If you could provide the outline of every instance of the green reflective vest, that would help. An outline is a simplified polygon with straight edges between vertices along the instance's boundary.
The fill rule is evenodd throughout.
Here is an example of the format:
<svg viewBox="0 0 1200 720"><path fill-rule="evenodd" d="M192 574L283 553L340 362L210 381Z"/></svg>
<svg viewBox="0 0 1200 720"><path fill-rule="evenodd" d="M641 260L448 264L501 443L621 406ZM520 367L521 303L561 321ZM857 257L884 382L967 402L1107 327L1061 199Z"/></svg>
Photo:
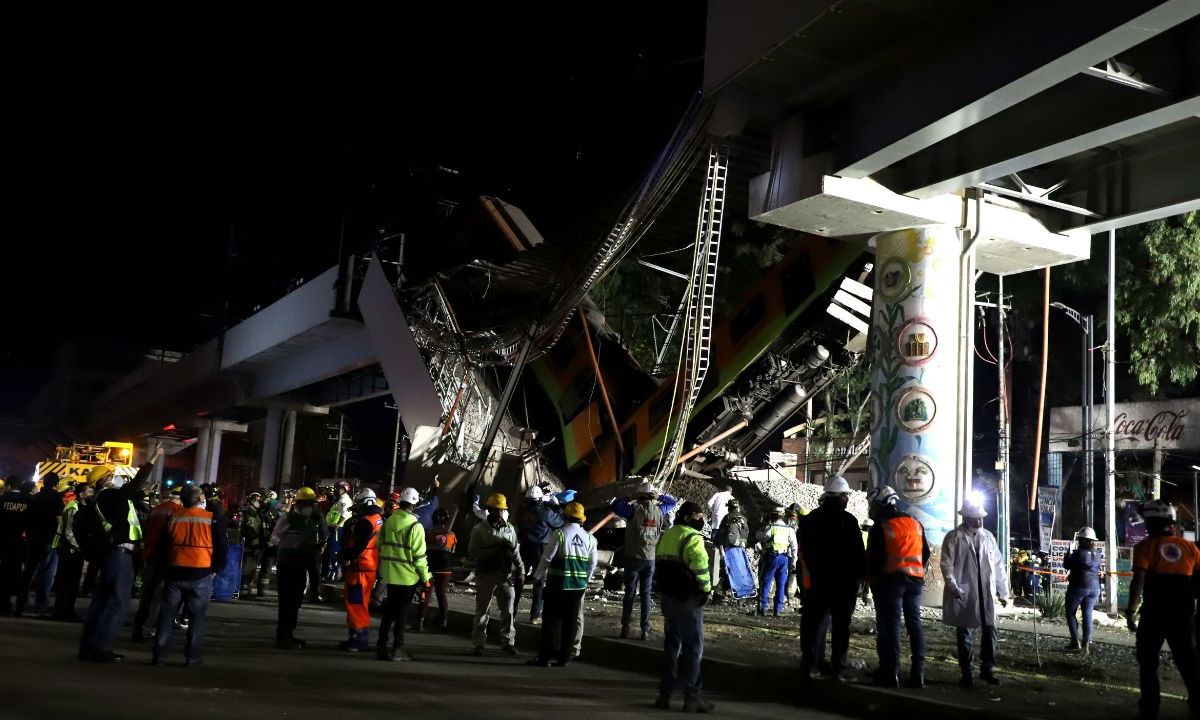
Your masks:
<svg viewBox="0 0 1200 720"><path fill-rule="evenodd" d="M656 548L656 577L663 591L676 596L697 592L703 594L711 593L712 587L709 560L703 536L698 530L684 524L677 524L661 536Z"/></svg>
<svg viewBox="0 0 1200 720"><path fill-rule="evenodd" d="M565 590L586 590L592 567L592 560L596 550L596 538L579 525L572 523L567 526L554 531L553 536L556 552L550 563L548 571L548 587Z"/></svg>
<svg viewBox="0 0 1200 720"><path fill-rule="evenodd" d="M142 529L134 506L132 502L127 500L128 511L126 520L129 528L129 538L131 542L139 542L143 536ZM112 526L101 512L98 502L94 506L97 514L100 518L105 532L111 540Z"/></svg>
<svg viewBox="0 0 1200 720"><path fill-rule="evenodd" d="M380 564L379 574L384 583L391 585L403 585L410 586L431 581L431 574L427 563L425 533L416 516L406 511L397 509L387 520L379 536Z"/></svg>
<svg viewBox="0 0 1200 720"><path fill-rule="evenodd" d="M70 523L78 506L77 500L73 500L66 505L62 514L58 520L58 529L52 541L52 548L58 548L62 543L70 527Z"/></svg>

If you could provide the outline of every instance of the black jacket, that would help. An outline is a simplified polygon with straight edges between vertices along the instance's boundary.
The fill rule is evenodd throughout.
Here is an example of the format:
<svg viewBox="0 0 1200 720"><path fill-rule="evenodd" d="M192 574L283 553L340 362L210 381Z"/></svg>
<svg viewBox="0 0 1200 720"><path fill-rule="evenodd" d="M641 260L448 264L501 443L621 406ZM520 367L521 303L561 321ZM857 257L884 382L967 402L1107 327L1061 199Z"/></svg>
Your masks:
<svg viewBox="0 0 1200 720"><path fill-rule="evenodd" d="M811 577L814 589L845 590L856 587L864 575L865 550L859 523L853 515L833 505L824 504L811 512L801 523L800 549L805 567Z"/></svg>

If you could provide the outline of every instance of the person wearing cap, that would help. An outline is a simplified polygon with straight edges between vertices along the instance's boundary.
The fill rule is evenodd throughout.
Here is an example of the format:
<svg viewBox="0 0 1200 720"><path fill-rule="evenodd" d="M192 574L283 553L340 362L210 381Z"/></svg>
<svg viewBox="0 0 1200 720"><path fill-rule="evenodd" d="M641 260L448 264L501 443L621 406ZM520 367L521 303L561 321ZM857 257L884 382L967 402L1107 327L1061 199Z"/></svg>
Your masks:
<svg viewBox="0 0 1200 720"><path fill-rule="evenodd" d="M141 594L133 622L132 638L133 642L142 642L148 632L152 634L157 626L163 586L164 585L165 555L161 552L160 539L171 517L182 508L181 495L181 488L177 486L166 491L166 497L148 513L144 529L144 540L141 552L143 564L143 582Z"/></svg>
<svg viewBox="0 0 1200 720"><path fill-rule="evenodd" d="M640 639L649 640L652 601L651 592L655 564L656 546L663 533L670 528L670 513L676 503L675 499L667 495L660 496L651 482L641 482L632 501L624 500L613 505L613 511L627 521L623 548L625 593L623 603L620 637L629 639L634 600L640 595Z"/></svg>
<svg viewBox="0 0 1200 720"><path fill-rule="evenodd" d="M12 598L19 595L20 581L26 553L26 532L29 522L29 510L34 497L35 483L31 480L18 481L15 477L10 477L7 491L0 499L0 615L8 615L13 611ZM18 604L23 607L24 602Z"/></svg>
<svg viewBox="0 0 1200 720"><path fill-rule="evenodd" d="M795 530L784 523L782 507L776 507L768 515L769 525L758 532L758 536L762 551L760 577L760 597L757 615L765 615L768 606L773 584L775 593L773 615L778 617L783 610L789 573L794 571L798 554L798 542Z"/></svg>
<svg viewBox="0 0 1200 720"><path fill-rule="evenodd" d="M848 656L851 618L857 605L857 595L862 584L865 565L865 550L858 520L846 510L851 490L844 476L834 476L825 484L819 507L808 515L801 527L800 553L804 572L802 584L806 591L801 617L802 654L801 663L803 676L810 679L818 677L826 626L831 627L831 661L833 678L844 681L852 680Z"/></svg>
<svg viewBox="0 0 1200 720"><path fill-rule="evenodd" d="M283 512L284 504L276 491L265 489L260 490L264 499L259 510L260 520L264 537L257 570L255 593L255 597L263 597L271 575L274 568L277 555L277 548L270 544L270 537L272 532ZM287 497L287 507L290 507L291 497Z"/></svg>
<svg viewBox="0 0 1200 720"><path fill-rule="evenodd" d="M413 656L405 647L404 631L408 609L419 588L428 593L432 578L428 564L425 531L414 512L416 506L421 500L416 488L407 487L402 490L396 509L384 524L380 541L380 577L387 588L376 648L376 659L387 661L412 660Z"/></svg>
<svg viewBox="0 0 1200 720"><path fill-rule="evenodd" d="M867 574L874 600L877 628L876 642L879 665L874 677L875 684L886 687L898 687L900 666L900 632L901 616L910 641L911 657L909 687L923 688L925 684L925 640L920 614L920 602L931 551L922 523L898 509L898 495L891 486L883 485L868 491L868 514L873 523L868 531L867 546Z"/></svg>
<svg viewBox="0 0 1200 720"><path fill-rule="evenodd" d="M487 520L474 526L469 539L468 557L475 562L476 604L472 633L473 655L480 656L484 652L490 611L493 601L500 607L502 651L510 655L516 655L515 643L516 633L513 615L515 588L524 584L525 567L518 549L517 532L508 521L508 509L506 497L499 493L491 493L486 500Z"/></svg>
<svg viewBox="0 0 1200 720"><path fill-rule="evenodd" d="M84 560L82 550L74 532L74 520L80 507L89 502L92 496L92 488L85 482L78 482L66 497L67 503L59 520L59 529L56 541L59 564L56 595L52 619L67 622L79 622L83 619L76 613L75 606L80 586Z"/></svg>
<svg viewBox="0 0 1200 720"><path fill-rule="evenodd" d="M1200 681L1193 627L1197 576L1200 565L1200 551L1194 543L1178 536L1174 508L1157 499L1143 504L1140 511L1149 535L1133 547L1132 556L1133 577L1130 586L1125 616L1130 629L1136 631L1136 650L1140 679L1139 718L1157 718L1161 701L1158 671L1162 647L1165 641L1171 651L1172 658L1188 691L1188 705L1193 717L1200 711Z"/></svg>
<svg viewBox="0 0 1200 720"><path fill-rule="evenodd" d="M133 557L144 534L133 503L150 479L156 462L163 453L161 445L147 463L141 466L132 481L114 473L111 466L98 466L88 473L88 482L97 488L96 500L87 511L96 513L104 529L104 538L99 547L92 549L84 548L101 565L82 630L78 658L103 663L120 661L124 656L112 651L113 638L126 618L133 581Z"/></svg>
<svg viewBox="0 0 1200 720"><path fill-rule="evenodd" d="M369 650L370 603L372 591L375 585L379 563L378 537L384 524L381 509L376 503L376 496L373 490L364 487L356 496L353 519L349 521L341 559L344 565L344 598L349 638L338 646L342 651L359 652Z"/></svg>
<svg viewBox="0 0 1200 720"><path fill-rule="evenodd" d="M1097 538L1093 529L1089 527L1083 527L1075 536L1076 546L1063 560L1063 569L1068 572L1068 586L1066 600L1066 618L1071 641L1067 651L1081 651L1085 655L1089 654L1093 627L1093 610L1100 596L1100 579L1102 572L1102 559L1094 548ZM1076 614L1082 608L1083 627L1082 641L1079 634Z"/></svg>
<svg viewBox="0 0 1200 720"><path fill-rule="evenodd" d="M517 534L522 562L527 569L536 568L554 530L563 527L564 519L556 507L547 502L544 491L538 485L533 485L527 489L517 516ZM531 597L530 622L536 625L542 623L543 603L543 583L531 576L526 579L532 584ZM515 589L514 616L516 615L525 583Z"/></svg>
<svg viewBox="0 0 1200 720"><path fill-rule="evenodd" d="M581 606L585 592L598 563L596 538L582 526L586 519L584 508L580 503L570 502L563 510L564 526L554 530L533 574L545 587L544 625L541 635L540 653L529 664L543 666L549 665L553 656L555 666L565 666L570 661L572 644L579 628Z"/></svg>
<svg viewBox="0 0 1200 720"><path fill-rule="evenodd" d="M968 498L959 510L963 522L946 535L941 546L940 566L944 582L943 597L943 622L956 628L958 660L961 674L960 683L963 687L973 687L972 666L975 630L980 630L981 661L980 678L992 686L1000 683L994 672L997 641L995 603L1006 606L1010 597L1007 577L998 545L993 535L982 526L986 512L977 498Z"/></svg>
<svg viewBox="0 0 1200 720"><path fill-rule="evenodd" d="M297 626L299 610L304 599L306 579L311 579L319 570L321 550L328 538L328 528L324 516L316 506L317 496L311 487L301 487L296 491L292 508L277 521L269 543L277 548L278 613L277 617L276 648L288 650L305 648L306 643L293 635Z"/></svg>
<svg viewBox="0 0 1200 720"><path fill-rule="evenodd" d="M701 668L703 653L703 611L712 591L710 564L704 536L705 512L703 507L692 501L685 501L678 510L675 525L662 535L657 545L655 578L660 597L660 606L664 621L664 649L666 662L655 706L660 709L670 709L671 696L678 689L684 694L684 712L711 712L715 705L702 696Z"/></svg>

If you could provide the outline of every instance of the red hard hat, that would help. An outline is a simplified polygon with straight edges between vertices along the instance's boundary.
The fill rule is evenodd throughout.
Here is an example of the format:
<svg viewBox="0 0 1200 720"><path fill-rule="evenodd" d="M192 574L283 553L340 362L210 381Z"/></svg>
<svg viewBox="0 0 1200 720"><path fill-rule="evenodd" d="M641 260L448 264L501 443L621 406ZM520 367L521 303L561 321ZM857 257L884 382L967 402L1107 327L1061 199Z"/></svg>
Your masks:
<svg viewBox="0 0 1200 720"><path fill-rule="evenodd" d="M399 501L401 497L401 496L399 492L393 492L390 496L391 499L395 501Z"/></svg>

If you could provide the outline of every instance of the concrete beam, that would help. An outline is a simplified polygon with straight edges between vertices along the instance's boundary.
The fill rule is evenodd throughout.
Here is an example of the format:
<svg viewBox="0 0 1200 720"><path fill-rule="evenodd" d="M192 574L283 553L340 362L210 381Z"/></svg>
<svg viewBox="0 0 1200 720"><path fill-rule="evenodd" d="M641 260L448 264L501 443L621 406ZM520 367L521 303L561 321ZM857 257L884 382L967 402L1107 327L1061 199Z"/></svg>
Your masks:
<svg viewBox="0 0 1200 720"><path fill-rule="evenodd" d="M321 345L306 353L263 369L256 373L250 386L249 397L254 400L266 400L292 391L369 365L375 361L375 350L365 330L359 325L355 332L348 334L336 343Z"/></svg>
<svg viewBox="0 0 1200 720"><path fill-rule="evenodd" d="M337 267L333 267L277 301L227 331L225 335L221 368L229 368L283 344L287 341L327 322L336 305L336 291L334 286L337 278Z"/></svg>
<svg viewBox="0 0 1200 720"><path fill-rule="evenodd" d="M1117 3L1076 2L1009 4L993 23L948 39L936 51L924 54L920 63L907 63L865 84L831 112L823 123L838 151L834 174L855 178L867 177L1042 92L1158 34L1200 14L1200 5L1193 0L1133 0ZM1020 52L1014 52L1014 43L1019 38ZM998 62L987 62L987 58L1004 58Z"/></svg>

